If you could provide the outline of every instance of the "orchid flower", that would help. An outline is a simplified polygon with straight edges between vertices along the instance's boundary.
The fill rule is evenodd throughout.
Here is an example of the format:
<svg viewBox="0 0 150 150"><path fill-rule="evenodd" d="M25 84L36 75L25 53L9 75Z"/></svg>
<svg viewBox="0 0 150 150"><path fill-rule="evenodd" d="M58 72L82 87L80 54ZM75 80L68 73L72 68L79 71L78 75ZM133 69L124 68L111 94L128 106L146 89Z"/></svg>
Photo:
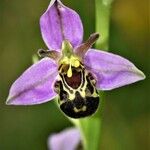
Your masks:
<svg viewBox="0 0 150 150"><path fill-rule="evenodd" d="M48 149L51 150L74 150L78 148L79 145L80 147L81 138L79 130L76 128L70 128L66 129L60 132L61 133L56 133L49 136L48 141Z"/></svg>
<svg viewBox="0 0 150 150"><path fill-rule="evenodd" d="M88 40L82 43L83 35L83 28L81 20L78 14L73 10L63 5L60 0L52 0L49 5L47 9L41 17L40 20L40 24L41 32L43 39L49 50L39 50L38 53L42 58L41 60L34 64L23 73L13 84L10 89L9 95L6 103L9 105L30 105L39 104L50 101L56 97L59 96L58 102L61 109L66 115L70 117L75 118L85 117L91 115L96 111L99 104L99 99L98 90L104 91L106 90L110 90L142 80L145 78L145 75L132 63L128 60L122 57L117 55L92 48L92 46L96 41L100 37L98 33L91 34Z"/></svg>

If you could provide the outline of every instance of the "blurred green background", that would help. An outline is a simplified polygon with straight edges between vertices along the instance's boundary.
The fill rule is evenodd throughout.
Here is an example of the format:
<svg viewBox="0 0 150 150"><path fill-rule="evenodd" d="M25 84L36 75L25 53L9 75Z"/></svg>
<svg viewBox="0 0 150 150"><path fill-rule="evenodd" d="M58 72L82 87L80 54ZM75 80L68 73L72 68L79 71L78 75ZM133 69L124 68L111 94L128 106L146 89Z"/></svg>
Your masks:
<svg viewBox="0 0 150 150"><path fill-rule="evenodd" d="M49 4L49 0L11 0L0 0L0 150L47 150L47 138L52 133L60 131L65 128L72 125L64 116L55 105L54 102L50 102L39 105L31 106L6 106L5 102L10 86L21 73L32 64L31 56L35 54L39 48L46 48L46 47L41 37L39 27L39 18ZM150 70L149 61L150 57L149 49L150 51L149 38L150 34L148 20L149 22L148 10L149 12L148 0L114 0L111 16L110 35L110 51L123 56L132 61L140 69L146 74L147 79L143 81L111 91L106 92L105 106L103 114L102 134L100 144L102 150L148 150L149 146L148 139L150 140L149 131L150 127L149 118L149 98L148 93L150 90L149 84L150 86L149 76ZM85 35L85 40L95 30L94 5L94 0L64 0L63 2L70 7L76 10L80 15L84 25Z"/></svg>

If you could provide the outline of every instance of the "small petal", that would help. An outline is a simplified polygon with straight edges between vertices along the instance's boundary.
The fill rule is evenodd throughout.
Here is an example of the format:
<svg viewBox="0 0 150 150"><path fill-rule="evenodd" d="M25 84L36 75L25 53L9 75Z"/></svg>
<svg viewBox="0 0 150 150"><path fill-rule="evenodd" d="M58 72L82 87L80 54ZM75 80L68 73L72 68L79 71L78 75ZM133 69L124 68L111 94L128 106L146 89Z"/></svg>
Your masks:
<svg viewBox="0 0 150 150"><path fill-rule="evenodd" d="M49 58L43 58L43 59L33 65L29 68L15 81L11 87L8 98L6 102L6 104L11 105L30 105L43 103L51 100L57 95L54 91L53 89L53 85L57 75L58 74L57 69L57 65Z"/></svg>
<svg viewBox="0 0 150 150"><path fill-rule="evenodd" d="M75 128L71 128L67 129L59 133L51 135L48 140L48 144L49 150L75 150L79 144L81 139L79 130Z"/></svg>
<svg viewBox="0 0 150 150"><path fill-rule="evenodd" d="M90 35L89 39L85 41L85 42L78 46L74 49L75 54L81 58L82 59L83 59L85 54L92 46L96 41L97 39L98 41L99 35L98 33L94 33Z"/></svg>
<svg viewBox="0 0 150 150"><path fill-rule="evenodd" d="M83 28L82 23L78 14L73 10L63 5L60 1L61 0L52 0L48 7L48 8L44 14L42 15L40 19L40 23L41 31L43 39L48 47L49 49L53 49L58 50L56 49L61 49L61 45L63 40L69 40L73 46L74 47L78 45L82 42L83 34Z"/></svg>
<svg viewBox="0 0 150 150"><path fill-rule="evenodd" d="M128 60L120 56L110 53L98 50L90 49L86 54L84 59L84 63L87 68L88 69L96 76L97 80L97 88L101 90L109 90L123 86L129 84L133 83L137 81L142 80L146 77L145 76L142 71L135 67L135 65Z"/></svg>

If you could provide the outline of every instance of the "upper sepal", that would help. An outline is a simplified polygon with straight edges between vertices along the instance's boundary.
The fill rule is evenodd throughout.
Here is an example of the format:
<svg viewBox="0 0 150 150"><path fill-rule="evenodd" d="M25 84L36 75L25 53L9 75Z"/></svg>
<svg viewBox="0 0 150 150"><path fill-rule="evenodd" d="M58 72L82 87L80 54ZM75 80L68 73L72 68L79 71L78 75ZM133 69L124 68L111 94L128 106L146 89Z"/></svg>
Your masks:
<svg viewBox="0 0 150 150"><path fill-rule="evenodd" d="M56 77L58 73L57 70L57 66L54 61L53 61L49 58L43 58L43 59L33 65L24 72L13 84L10 89L9 95L7 100L6 103L6 104L11 105L31 105L43 103L52 100L57 95L54 91L53 87L55 80Z"/></svg>
<svg viewBox="0 0 150 150"><path fill-rule="evenodd" d="M96 76L97 82L97 88L101 90L109 90L113 89L129 84L133 83L140 80L143 80L145 77L144 73L138 69L135 65L128 60L120 56L110 53L98 50L92 49L90 49L86 54L84 58L84 63L87 68L88 69Z"/></svg>
<svg viewBox="0 0 150 150"><path fill-rule="evenodd" d="M56 49L61 49L61 45L63 40L69 40L71 44L75 47L81 43L82 42L83 34L83 28L81 20L78 14L73 10L63 5L60 1L61 0L52 0L49 5L47 9L40 19L40 26L43 39L48 47L49 49L53 49L58 50Z"/></svg>

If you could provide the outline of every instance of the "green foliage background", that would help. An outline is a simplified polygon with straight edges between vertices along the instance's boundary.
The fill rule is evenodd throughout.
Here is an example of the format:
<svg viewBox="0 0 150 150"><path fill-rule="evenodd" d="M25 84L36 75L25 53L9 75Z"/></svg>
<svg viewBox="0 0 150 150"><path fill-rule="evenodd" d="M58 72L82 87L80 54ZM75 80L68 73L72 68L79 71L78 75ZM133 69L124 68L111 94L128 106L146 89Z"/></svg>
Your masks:
<svg viewBox="0 0 150 150"><path fill-rule="evenodd" d="M40 34L39 25L39 18L47 7L49 3L49 0L11 0L0 0L0 150L43 150L47 149L47 138L51 133L58 132L71 125L71 124L55 105L54 102L50 102L39 105L31 106L6 106L5 101L10 87L14 80L27 68L32 64L31 56L35 54L39 48L46 48ZM111 16L110 35L110 51L123 56L129 59L146 74L147 79L143 81L111 91L106 92L105 107L103 113L102 135L100 140L101 150L148 150L149 126L149 97L148 95L150 82L148 78L149 78L150 69L148 61L150 57L149 48L149 35L150 35L148 23L149 19L148 12L148 0L139 1L141 0L114 0ZM76 10L80 15L84 25L85 35L85 40L95 29L94 4L94 0L64 0L63 2L70 7Z"/></svg>

